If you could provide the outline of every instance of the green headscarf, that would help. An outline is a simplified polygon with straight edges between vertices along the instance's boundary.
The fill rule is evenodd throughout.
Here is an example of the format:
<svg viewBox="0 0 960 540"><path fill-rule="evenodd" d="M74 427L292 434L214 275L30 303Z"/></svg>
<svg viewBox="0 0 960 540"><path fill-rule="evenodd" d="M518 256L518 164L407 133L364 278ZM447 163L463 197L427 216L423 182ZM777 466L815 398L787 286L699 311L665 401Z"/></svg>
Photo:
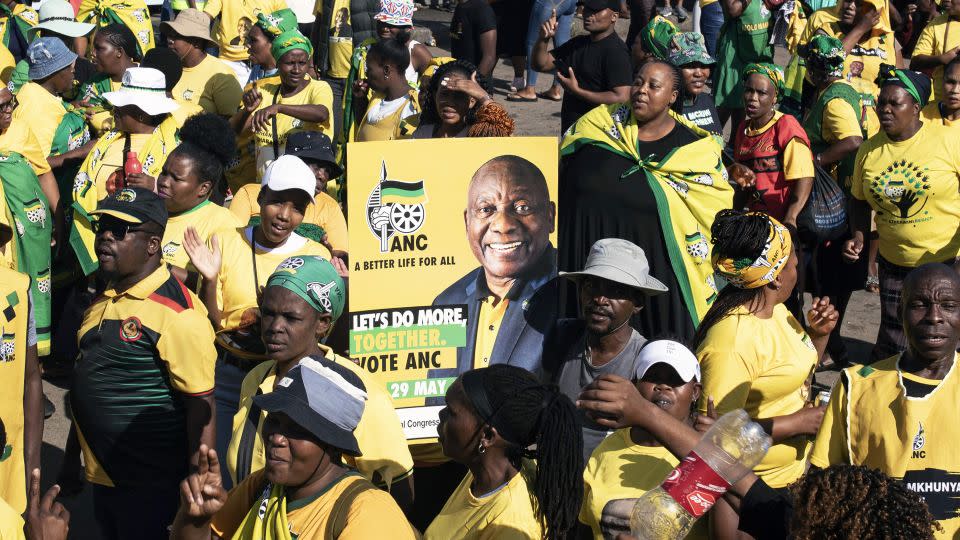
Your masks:
<svg viewBox="0 0 960 540"><path fill-rule="evenodd" d="M329 313L334 321L342 314L345 302L345 286L343 280L329 261L321 257L315 256L294 256L283 261L267 281L266 288L273 286L285 288L296 294L303 299L312 307L321 313Z"/></svg>
<svg viewBox="0 0 960 540"><path fill-rule="evenodd" d="M808 66L816 66L824 71L828 77L842 77L846 55L842 42L838 38L817 34L808 42L806 60Z"/></svg>
<svg viewBox="0 0 960 540"><path fill-rule="evenodd" d="M744 80L752 74L760 74L768 78L775 86L777 93L777 103L782 99L784 92L784 77L783 73L779 67L770 63L751 63L743 70L743 76Z"/></svg>
<svg viewBox="0 0 960 540"><path fill-rule="evenodd" d="M293 50L299 49L305 51L308 55L312 55L313 49L309 39L304 36L297 30L290 30L282 33L274 39L271 49L271 54L278 63L281 57L285 54Z"/></svg>
<svg viewBox="0 0 960 540"><path fill-rule="evenodd" d="M679 31L673 23L664 17L657 15L646 25L639 35L644 50L649 53L662 60L668 60L670 49L671 38Z"/></svg>
<svg viewBox="0 0 960 540"><path fill-rule="evenodd" d="M881 64L879 74L876 82L881 88L888 85L899 86L905 89L910 96L919 104L921 108L925 106L929 100L931 93L931 80L925 74L910 70L897 69L893 66L886 64Z"/></svg>
<svg viewBox="0 0 960 540"><path fill-rule="evenodd" d="M260 28L263 32L274 39L278 36L285 32L298 29L298 25L295 13L289 9L282 9L268 14L258 13L255 25Z"/></svg>

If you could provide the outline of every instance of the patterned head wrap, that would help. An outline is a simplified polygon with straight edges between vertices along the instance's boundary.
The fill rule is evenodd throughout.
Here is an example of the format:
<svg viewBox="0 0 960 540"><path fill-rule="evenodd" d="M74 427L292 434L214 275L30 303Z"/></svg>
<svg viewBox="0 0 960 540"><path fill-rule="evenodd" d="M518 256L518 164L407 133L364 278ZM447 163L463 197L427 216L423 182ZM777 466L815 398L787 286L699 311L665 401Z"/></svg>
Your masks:
<svg viewBox="0 0 960 540"><path fill-rule="evenodd" d="M271 54L278 63L283 55L291 51L299 49L305 51L309 56L314 51L310 40L297 30L290 30L282 33L274 39L271 49Z"/></svg>
<svg viewBox="0 0 960 540"><path fill-rule="evenodd" d="M312 256L294 256L283 261L269 278L265 287L278 286L289 290L299 296L318 312L331 314L334 321L343 313L345 301L345 287L342 279L330 262L322 257Z"/></svg>
<svg viewBox="0 0 960 540"><path fill-rule="evenodd" d="M682 32L672 35L670 42L670 47L669 60L674 66L679 67L697 63L707 66L715 64L715 60L710 56L706 48L704 38L699 32Z"/></svg>
<svg viewBox="0 0 960 540"><path fill-rule="evenodd" d="M887 64L881 64L878 78L876 82L881 88L885 86L898 86L905 89L921 107L925 106L929 100L931 93L931 80L927 75L911 70L897 69Z"/></svg>
<svg viewBox="0 0 960 540"><path fill-rule="evenodd" d="M816 34L810 41L808 45L806 61L809 66L815 66L822 70L829 77L841 77L843 72L846 53L840 40L836 38L820 34Z"/></svg>
<svg viewBox="0 0 960 540"><path fill-rule="evenodd" d="M656 57L662 60L668 60L670 49L671 38L679 31L673 23L664 17L657 15L646 25L639 35L644 50Z"/></svg>
<svg viewBox="0 0 960 540"><path fill-rule="evenodd" d="M779 222L763 213L755 212L747 215L761 215L769 219L769 233L760 256L753 260L746 258L722 258L715 252L713 256L713 264L716 270L732 285L741 289L755 289L771 283L781 272L790 257L792 246L792 241L788 230Z"/></svg>
<svg viewBox="0 0 960 540"><path fill-rule="evenodd" d="M289 9L283 9L268 14L258 13L255 25L261 29L266 34L274 39L285 32L298 29L298 25L295 13Z"/></svg>
<svg viewBox="0 0 960 540"><path fill-rule="evenodd" d="M784 75L780 67L770 63L751 63L743 70L743 78L746 79L749 75L758 74L765 76L773 83L777 93L777 102L780 101L784 93Z"/></svg>

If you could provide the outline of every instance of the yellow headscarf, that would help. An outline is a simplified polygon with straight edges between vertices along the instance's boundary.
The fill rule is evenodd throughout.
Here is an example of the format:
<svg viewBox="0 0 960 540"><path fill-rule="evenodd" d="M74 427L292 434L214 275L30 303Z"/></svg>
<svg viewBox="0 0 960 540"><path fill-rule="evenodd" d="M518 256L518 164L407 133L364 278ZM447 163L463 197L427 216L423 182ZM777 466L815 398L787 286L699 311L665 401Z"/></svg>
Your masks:
<svg viewBox="0 0 960 540"><path fill-rule="evenodd" d="M752 260L745 258L721 258L715 250L713 257L713 264L717 271L733 286L743 289L755 289L770 283L779 275L790 257L792 246L792 241L788 230L778 221L771 217L759 212L747 214L765 216L769 221L769 234L761 254L756 259Z"/></svg>

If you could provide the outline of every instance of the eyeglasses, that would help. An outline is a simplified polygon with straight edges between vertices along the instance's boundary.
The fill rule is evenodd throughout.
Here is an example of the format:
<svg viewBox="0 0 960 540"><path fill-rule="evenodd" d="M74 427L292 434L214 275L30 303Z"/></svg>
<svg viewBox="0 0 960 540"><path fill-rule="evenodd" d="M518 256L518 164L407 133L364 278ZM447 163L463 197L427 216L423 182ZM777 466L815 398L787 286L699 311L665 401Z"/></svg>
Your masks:
<svg viewBox="0 0 960 540"><path fill-rule="evenodd" d="M109 231L115 240L123 240L128 233L143 232L152 232L147 229L134 227L130 224L113 218L101 218L93 223L93 231L98 235Z"/></svg>
<svg viewBox="0 0 960 540"><path fill-rule="evenodd" d="M11 99L7 101L0 104L0 111L13 111L18 107L19 103L16 97L12 97Z"/></svg>

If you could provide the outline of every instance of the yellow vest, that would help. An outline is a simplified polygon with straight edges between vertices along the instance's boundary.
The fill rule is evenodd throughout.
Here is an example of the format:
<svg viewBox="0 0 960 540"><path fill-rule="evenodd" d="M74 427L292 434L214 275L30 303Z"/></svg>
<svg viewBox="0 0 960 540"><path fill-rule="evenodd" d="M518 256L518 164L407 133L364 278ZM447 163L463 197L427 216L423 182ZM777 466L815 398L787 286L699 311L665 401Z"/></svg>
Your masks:
<svg viewBox="0 0 960 540"><path fill-rule="evenodd" d="M419 119L418 113L406 120L400 117L409 104L406 102L395 111L374 124L368 122L368 113L364 114L360 123L357 128L356 142L383 141L401 139L410 137L415 129ZM412 90L408 93L407 98L413 105L415 110L419 113L419 108L416 91ZM375 95L368 106L368 111L379 105L383 100L382 95ZM412 122L409 120L417 120Z"/></svg>
<svg viewBox="0 0 960 540"><path fill-rule="evenodd" d="M12 453L6 460L0 461L0 497L8 503L18 512L23 512L26 507L25 465L23 448L24 442L24 411L23 407L26 345L29 310L28 293L30 279L27 275L4 267L0 267L0 340L0 379L3 383L3 389L0 393L0 417L3 421L7 436L7 444L12 447Z"/></svg>

